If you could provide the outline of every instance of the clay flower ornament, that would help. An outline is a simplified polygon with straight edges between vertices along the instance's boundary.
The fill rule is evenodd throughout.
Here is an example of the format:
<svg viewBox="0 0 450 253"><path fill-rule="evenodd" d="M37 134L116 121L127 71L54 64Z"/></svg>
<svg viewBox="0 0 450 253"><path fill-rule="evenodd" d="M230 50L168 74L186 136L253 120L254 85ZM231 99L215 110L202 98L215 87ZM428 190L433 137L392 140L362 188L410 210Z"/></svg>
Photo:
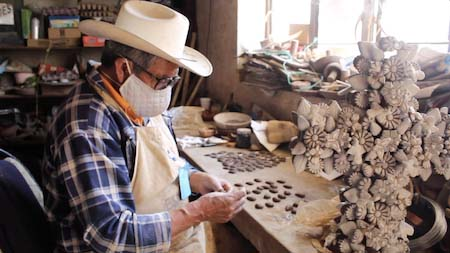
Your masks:
<svg viewBox="0 0 450 253"><path fill-rule="evenodd" d="M384 60L382 69L383 73L387 80L393 81L400 80L405 76L405 62L404 62L400 59L394 56L390 58L385 60Z"/></svg>

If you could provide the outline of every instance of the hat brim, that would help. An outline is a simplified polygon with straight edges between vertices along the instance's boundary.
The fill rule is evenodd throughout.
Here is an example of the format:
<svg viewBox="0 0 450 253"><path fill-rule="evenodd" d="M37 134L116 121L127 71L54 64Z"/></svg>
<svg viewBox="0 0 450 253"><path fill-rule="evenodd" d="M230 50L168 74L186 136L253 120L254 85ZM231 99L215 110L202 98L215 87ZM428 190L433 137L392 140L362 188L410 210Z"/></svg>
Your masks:
<svg viewBox="0 0 450 253"><path fill-rule="evenodd" d="M176 64L200 76L206 77L212 73L213 68L210 62L203 54L192 48L185 46L181 57L176 57L162 50L155 45L137 36L114 25L106 22L93 20L85 20L79 23L79 28L82 33L93 36L104 38L108 40L112 40L129 46L140 50L160 57Z"/></svg>

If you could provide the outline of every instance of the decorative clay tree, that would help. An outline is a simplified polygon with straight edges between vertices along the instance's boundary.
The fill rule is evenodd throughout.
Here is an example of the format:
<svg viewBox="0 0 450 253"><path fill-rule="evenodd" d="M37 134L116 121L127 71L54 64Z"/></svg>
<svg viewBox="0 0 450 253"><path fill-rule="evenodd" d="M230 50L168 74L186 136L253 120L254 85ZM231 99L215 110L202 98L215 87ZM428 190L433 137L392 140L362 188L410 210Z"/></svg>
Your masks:
<svg viewBox="0 0 450 253"><path fill-rule="evenodd" d="M412 193L407 189L412 177L420 176L425 182L433 172L441 175L450 180L450 119L447 108L433 109L424 114L418 112L418 102L413 96L420 90L415 83L425 77L418 65L412 61L417 51L417 47L397 40L391 36L380 39L376 44L365 42L358 43L361 54L352 62L360 74L350 77L349 81L356 92L349 104L341 105L334 101L329 104L311 104L305 98L301 101L295 114L300 134L291 144L294 166L298 172L305 170L318 174L343 174L347 186L341 193L341 218L334 230L326 237L325 246L334 252L379 252L400 253L409 252L407 236L413 234L413 228L405 222L406 208L411 205ZM385 54L390 54L390 58L385 58Z"/></svg>

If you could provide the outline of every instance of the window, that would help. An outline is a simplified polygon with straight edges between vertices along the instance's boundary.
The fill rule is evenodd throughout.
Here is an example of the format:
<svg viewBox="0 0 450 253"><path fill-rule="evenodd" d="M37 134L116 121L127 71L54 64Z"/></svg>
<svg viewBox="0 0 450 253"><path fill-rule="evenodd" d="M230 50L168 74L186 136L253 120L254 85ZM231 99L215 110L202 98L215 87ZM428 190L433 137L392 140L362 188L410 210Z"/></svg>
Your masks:
<svg viewBox="0 0 450 253"><path fill-rule="evenodd" d="M409 43L417 43L421 46L425 45L442 52L449 52L450 0L444 0L309 0L240 0L238 5L239 11L238 21L239 43L246 49L260 49L260 42L270 34L272 39L277 42L285 41L302 26L304 30L309 32L308 42L312 41L317 35L319 48L344 48L346 53L351 52L358 52L356 42L364 38L374 41L377 37L376 30L381 27L381 36L392 36ZM318 19L314 16L316 12L320 13ZM318 24L315 28L314 19ZM376 17L382 18L377 22Z"/></svg>
<svg viewBox="0 0 450 253"><path fill-rule="evenodd" d="M387 35L393 36L400 40L412 43L421 43L425 44L430 43L427 46L439 51L448 52L448 44L449 39L450 9L450 0L430 0L426 1L420 0L387 0L383 5L382 19L380 23L383 30Z"/></svg>

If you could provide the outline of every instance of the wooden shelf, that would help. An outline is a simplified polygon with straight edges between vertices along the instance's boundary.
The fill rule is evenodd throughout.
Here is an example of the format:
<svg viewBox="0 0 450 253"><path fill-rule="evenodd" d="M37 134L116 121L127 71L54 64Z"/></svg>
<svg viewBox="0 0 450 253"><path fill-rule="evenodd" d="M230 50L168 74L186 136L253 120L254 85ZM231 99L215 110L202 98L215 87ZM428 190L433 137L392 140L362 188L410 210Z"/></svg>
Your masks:
<svg viewBox="0 0 450 253"><path fill-rule="evenodd" d="M0 99L35 99L36 96L34 95L25 95L7 94L2 94L4 95L0 95ZM67 94L62 94L60 95L39 95L38 98L41 99L46 99L44 98L53 99L59 99L63 98L67 96Z"/></svg>
<svg viewBox="0 0 450 253"><path fill-rule="evenodd" d="M0 44L0 50L18 50L37 51L44 51L48 49L47 47L29 47L21 45L8 45ZM52 50L69 50L67 51L74 50L96 50L103 49L103 47L84 47L78 46L80 47L54 47L50 48L50 52Z"/></svg>

